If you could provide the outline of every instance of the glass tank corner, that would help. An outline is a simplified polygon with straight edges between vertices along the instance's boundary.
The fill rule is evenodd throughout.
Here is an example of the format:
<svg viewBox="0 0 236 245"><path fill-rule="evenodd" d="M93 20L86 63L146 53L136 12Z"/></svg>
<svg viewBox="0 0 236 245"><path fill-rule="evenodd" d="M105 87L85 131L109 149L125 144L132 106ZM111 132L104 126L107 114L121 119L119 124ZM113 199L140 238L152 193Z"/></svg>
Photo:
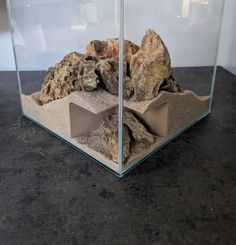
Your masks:
<svg viewBox="0 0 236 245"><path fill-rule="evenodd" d="M108 0L36 1L8 0L8 8L12 31L12 36L21 96L22 109L25 116L96 161L116 175L121 177L158 150L209 113L212 101L216 67L216 59L224 0L181 0L177 1L163 0L158 1L150 0Z"/></svg>

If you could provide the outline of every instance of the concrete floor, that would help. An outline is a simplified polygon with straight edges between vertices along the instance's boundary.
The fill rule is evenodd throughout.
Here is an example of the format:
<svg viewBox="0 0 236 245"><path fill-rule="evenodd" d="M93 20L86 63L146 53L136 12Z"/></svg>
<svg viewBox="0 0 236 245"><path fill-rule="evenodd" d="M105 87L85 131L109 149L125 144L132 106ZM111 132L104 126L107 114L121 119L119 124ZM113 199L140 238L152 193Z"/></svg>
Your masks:
<svg viewBox="0 0 236 245"><path fill-rule="evenodd" d="M208 245L213 244L231 245L236 244L236 141L235 133L236 115L236 77L221 68L218 69L213 111L211 115L201 121L142 164L122 179L115 177L94 162L51 135L25 118L21 116L20 107L15 74L11 72L0 72L0 245L47 245L52 244L61 245L119 244L123 245L184 244Z"/></svg>

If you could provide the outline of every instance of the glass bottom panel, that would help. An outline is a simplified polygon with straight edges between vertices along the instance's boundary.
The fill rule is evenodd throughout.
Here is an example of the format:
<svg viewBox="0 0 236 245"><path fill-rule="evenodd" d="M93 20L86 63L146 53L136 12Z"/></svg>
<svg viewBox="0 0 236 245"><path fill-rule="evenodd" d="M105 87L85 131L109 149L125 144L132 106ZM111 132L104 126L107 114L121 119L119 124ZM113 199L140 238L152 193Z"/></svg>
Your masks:
<svg viewBox="0 0 236 245"><path fill-rule="evenodd" d="M81 150L120 177L122 176L118 172L118 165L111 153L106 151L101 141L101 136L99 130L101 123L106 115L117 112L118 104L118 97L102 90L90 92L81 91L79 92L73 92L61 99L55 100L43 105L39 103L39 91L45 72L41 71L39 72L21 72L22 86L22 90L25 94L21 95L24 115L55 134L77 149ZM145 126L151 134L147 134L148 145L144 142L139 142L139 144L128 144L129 152L124 160L123 169L123 174L126 174L132 168L165 145L175 137L209 113L211 82L213 67L193 67L191 68L173 68L174 74L177 81L181 81L181 85L186 89L181 93L173 93L165 91L161 91L155 99L146 101L139 102L131 101L124 101L124 109L137 118L141 125ZM133 127L138 127L137 130L144 130L137 122ZM124 150L127 143L124 136Z"/></svg>
<svg viewBox="0 0 236 245"><path fill-rule="evenodd" d="M166 140L162 142L159 146L153 147L153 149L149 151L150 152L142 156L142 158L141 158L135 162L134 160L128 167L123 169L123 172L122 177L128 173L134 168L138 165L145 161L147 159L160 150L169 143L180 135L188 129L194 125L209 114L211 112L209 111L208 111L199 118L195 120L190 124L186 127L181 130L171 137L166 139Z"/></svg>

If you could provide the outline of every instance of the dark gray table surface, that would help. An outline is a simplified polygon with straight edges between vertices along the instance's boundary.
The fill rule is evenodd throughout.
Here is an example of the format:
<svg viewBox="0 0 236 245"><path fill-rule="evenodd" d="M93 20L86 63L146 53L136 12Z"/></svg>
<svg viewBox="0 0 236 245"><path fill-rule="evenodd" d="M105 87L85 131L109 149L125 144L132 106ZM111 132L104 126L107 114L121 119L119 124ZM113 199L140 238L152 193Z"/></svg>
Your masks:
<svg viewBox="0 0 236 245"><path fill-rule="evenodd" d="M117 178L85 156L34 124L21 115L15 72L0 72L0 245L37 245L60 244L64 245L117 244L145 245L160 244L208 244L236 244L236 139L235 135L236 119L236 77L220 67L218 69L214 103L212 113L147 160L122 179Z"/></svg>

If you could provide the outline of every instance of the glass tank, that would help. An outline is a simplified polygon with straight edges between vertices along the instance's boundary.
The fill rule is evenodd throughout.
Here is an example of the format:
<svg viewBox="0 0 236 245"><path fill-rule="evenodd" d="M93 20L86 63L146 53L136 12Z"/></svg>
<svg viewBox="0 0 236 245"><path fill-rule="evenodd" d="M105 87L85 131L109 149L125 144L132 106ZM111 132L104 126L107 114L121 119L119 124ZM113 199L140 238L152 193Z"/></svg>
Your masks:
<svg viewBox="0 0 236 245"><path fill-rule="evenodd" d="M210 112L212 103L216 66L218 44L224 0L30 0L7 0L9 20L11 27L17 74L23 115L90 157L115 174L121 177L178 135L204 117Z"/></svg>

